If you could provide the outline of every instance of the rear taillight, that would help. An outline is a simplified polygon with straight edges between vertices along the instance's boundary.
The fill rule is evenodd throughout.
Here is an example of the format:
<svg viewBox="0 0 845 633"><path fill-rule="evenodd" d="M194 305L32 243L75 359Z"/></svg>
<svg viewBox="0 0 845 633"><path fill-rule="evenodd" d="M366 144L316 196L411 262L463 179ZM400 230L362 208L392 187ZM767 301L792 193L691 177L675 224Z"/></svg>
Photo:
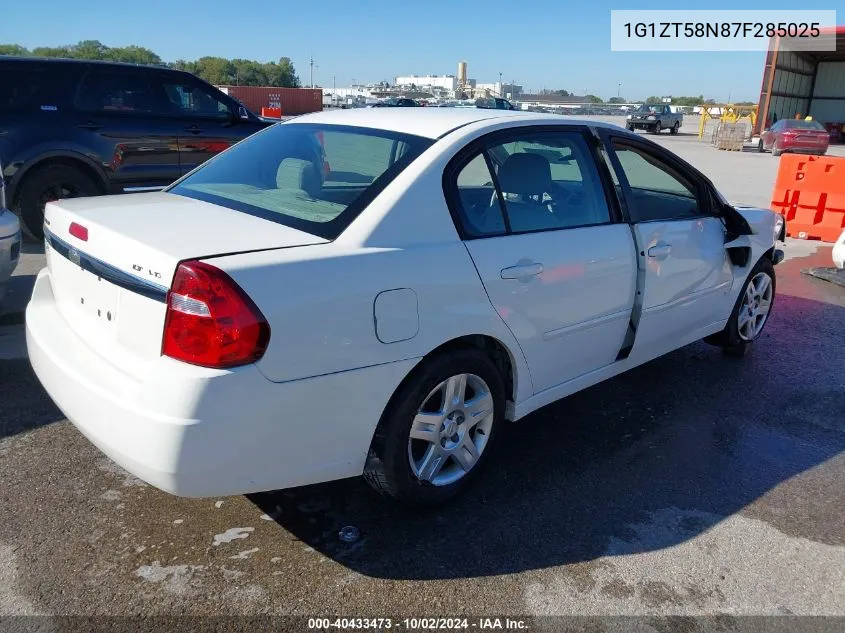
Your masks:
<svg viewBox="0 0 845 633"><path fill-rule="evenodd" d="M269 341L270 329L266 320L255 304L227 274L211 265L196 261L187 261L179 265L167 297L167 305L162 348L163 355L188 363L213 368L227 368L255 362L263 356Z"/></svg>

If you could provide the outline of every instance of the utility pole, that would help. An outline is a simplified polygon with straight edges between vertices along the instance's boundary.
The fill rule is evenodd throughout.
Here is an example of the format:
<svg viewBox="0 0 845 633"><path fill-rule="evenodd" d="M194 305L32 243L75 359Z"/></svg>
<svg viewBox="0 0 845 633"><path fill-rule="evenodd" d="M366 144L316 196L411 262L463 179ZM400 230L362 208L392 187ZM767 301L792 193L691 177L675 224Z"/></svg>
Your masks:
<svg viewBox="0 0 845 633"><path fill-rule="evenodd" d="M618 82L617 89L617 98L621 97L620 96L621 91L621 87L622 83L620 82Z"/></svg>
<svg viewBox="0 0 845 633"><path fill-rule="evenodd" d="M310 87L313 88L314 86L313 75L313 71L316 65L313 58L312 55L309 59L310 71Z"/></svg>
<svg viewBox="0 0 845 633"><path fill-rule="evenodd" d="M504 88L502 82L502 72L499 72L499 97L504 97Z"/></svg>

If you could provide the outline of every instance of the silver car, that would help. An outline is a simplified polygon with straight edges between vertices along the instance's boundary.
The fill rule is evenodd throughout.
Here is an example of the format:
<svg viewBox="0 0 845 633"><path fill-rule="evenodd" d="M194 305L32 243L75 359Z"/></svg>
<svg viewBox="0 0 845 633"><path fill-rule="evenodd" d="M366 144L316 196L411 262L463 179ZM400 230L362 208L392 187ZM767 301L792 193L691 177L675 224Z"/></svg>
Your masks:
<svg viewBox="0 0 845 633"><path fill-rule="evenodd" d="M2 168L0 165L0 306L5 294L5 286L7 281L11 276L19 261L21 245L21 233L19 221L16 215L7 209L5 198L5 187L2 177Z"/></svg>

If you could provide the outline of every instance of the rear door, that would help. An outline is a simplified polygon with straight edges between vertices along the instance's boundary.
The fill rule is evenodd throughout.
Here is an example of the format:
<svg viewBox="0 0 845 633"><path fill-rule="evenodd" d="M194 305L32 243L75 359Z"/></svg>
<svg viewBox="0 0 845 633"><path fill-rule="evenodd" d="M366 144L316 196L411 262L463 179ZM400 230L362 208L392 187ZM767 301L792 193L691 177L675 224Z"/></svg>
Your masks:
<svg viewBox="0 0 845 633"><path fill-rule="evenodd" d="M607 136L610 160L634 230L640 267L643 272L642 306L632 355L657 350L662 352L677 346L676 342L687 334L726 318L729 312L729 293L732 282L732 269L725 246L726 231L722 220L715 215L707 190L698 177L668 153L641 141L611 134Z"/></svg>
<svg viewBox="0 0 845 633"><path fill-rule="evenodd" d="M235 104L210 90L208 86L186 74L176 73L157 73L155 79L156 87L163 96L165 106L171 119L178 128L181 169L182 175L189 172L209 159L260 128L251 122L242 122L238 112L233 110Z"/></svg>
<svg viewBox="0 0 845 633"><path fill-rule="evenodd" d="M636 277L636 259L630 230L609 203L586 129L554 128L526 128L488 137L469 146L447 169L445 189L458 227L494 307L518 340L528 362L535 391L540 392L614 362L624 341L634 301Z"/></svg>
<svg viewBox="0 0 845 633"><path fill-rule="evenodd" d="M181 175L177 128L175 122L160 115L160 103L152 84L152 72L142 68L103 66L92 64L82 78L75 96L78 130L86 145L94 149L109 173L111 190L116 193L148 190L167 186Z"/></svg>

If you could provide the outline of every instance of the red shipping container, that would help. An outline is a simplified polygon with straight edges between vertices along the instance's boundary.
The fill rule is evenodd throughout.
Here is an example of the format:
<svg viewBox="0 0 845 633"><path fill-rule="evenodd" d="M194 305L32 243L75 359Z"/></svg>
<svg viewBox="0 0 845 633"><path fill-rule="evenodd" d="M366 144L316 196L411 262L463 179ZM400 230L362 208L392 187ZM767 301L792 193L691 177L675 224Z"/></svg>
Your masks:
<svg viewBox="0 0 845 633"><path fill-rule="evenodd" d="M257 114L261 112L262 108L280 108L283 115L295 115L321 111L323 107L322 102L322 89L245 86L218 86L221 90L239 101L250 110Z"/></svg>

